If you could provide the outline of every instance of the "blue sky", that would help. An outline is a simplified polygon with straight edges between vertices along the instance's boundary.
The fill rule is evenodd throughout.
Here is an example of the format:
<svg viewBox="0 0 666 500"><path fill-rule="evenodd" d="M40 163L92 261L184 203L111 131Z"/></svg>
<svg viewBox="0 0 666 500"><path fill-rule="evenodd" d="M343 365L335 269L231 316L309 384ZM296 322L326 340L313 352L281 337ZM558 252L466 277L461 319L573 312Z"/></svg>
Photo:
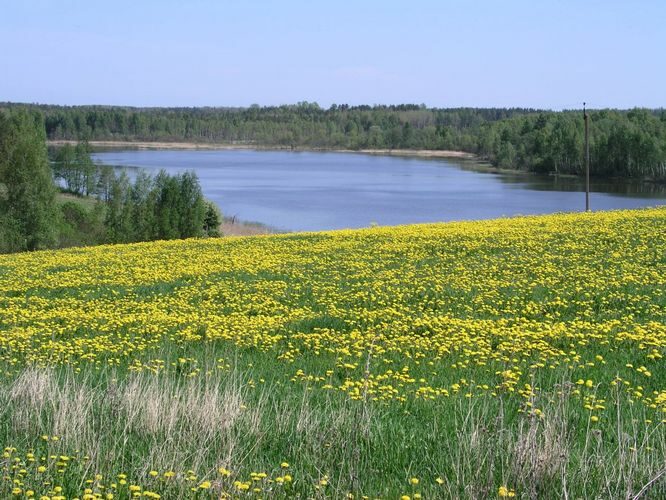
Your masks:
<svg viewBox="0 0 666 500"><path fill-rule="evenodd" d="M120 104L140 106L236 106L284 104L307 100L327 106L333 103L366 104L419 103L440 107L473 106L520 106L558 109L579 107L584 99L593 107L666 107L666 0L419 1L163 0L51 0L0 0L0 100L60 104Z"/></svg>

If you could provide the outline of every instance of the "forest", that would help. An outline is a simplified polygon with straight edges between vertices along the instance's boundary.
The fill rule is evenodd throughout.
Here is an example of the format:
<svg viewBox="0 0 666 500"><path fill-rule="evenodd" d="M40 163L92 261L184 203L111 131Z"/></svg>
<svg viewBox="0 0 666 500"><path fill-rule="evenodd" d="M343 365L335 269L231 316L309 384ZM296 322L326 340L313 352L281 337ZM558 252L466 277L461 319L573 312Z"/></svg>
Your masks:
<svg viewBox="0 0 666 500"><path fill-rule="evenodd" d="M339 149L411 149L458 150L472 153L498 167L543 173L580 175L584 169L582 111L549 111L520 108L458 108L446 109L428 108L424 105L362 106L333 105L326 109L315 103L301 102L293 105L239 108L139 108L108 106L59 106L4 103L0 108L27 108L40 111L44 117L46 136L52 140L85 140L176 141L254 145L272 147ZM666 110L636 109L628 110L590 110L591 172L593 176L666 180Z"/></svg>
<svg viewBox="0 0 666 500"><path fill-rule="evenodd" d="M214 204L204 199L197 176L192 171L173 176L161 172L154 177L140 171L132 180L123 172L116 174L112 167L95 165L90 156L90 149L85 142L59 149L52 160L48 158L44 121L41 113L20 109L0 113L0 253L4 253L97 244L174 239L202 236L217 236L222 214Z"/></svg>

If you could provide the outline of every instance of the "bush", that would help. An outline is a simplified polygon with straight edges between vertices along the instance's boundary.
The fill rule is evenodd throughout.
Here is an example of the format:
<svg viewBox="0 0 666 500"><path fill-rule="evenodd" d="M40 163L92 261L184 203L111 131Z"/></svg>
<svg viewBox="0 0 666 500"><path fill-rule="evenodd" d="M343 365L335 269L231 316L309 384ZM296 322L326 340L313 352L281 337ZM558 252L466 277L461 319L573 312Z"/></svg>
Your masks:
<svg viewBox="0 0 666 500"><path fill-rule="evenodd" d="M103 207L100 203L91 209L87 209L80 203L73 201L67 201L61 205L62 221L59 230L58 247L83 246L101 244L104 240L106 231L103 222Z"/></svg>
<svg viewBox="0 0 666 500"><path fill-rule="evenodd" d="M211 237L219 237L221 234L219 229L222 222L222 215L216 204L206 199L205 203L204 228L205 234Z"/></svg>

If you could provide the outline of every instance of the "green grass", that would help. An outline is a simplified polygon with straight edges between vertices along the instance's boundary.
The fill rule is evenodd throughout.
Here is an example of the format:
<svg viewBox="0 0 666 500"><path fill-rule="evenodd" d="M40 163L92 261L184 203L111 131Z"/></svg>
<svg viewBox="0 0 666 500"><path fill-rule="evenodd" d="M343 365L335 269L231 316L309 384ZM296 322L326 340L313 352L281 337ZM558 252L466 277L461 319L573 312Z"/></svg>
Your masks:
<svg viewBox="0 0 666 500"><path fill-rule="evenodd" d="M34 491L36 495L79 497L113 492L117 499L131 496L130 485L166 498L254 497L259 498L401 498L494 498L504 486L518 498L633 498L649 485L640 498L664 498L666 481L659 476L666 465L666 306L666 210L658 209L309 234L122 245L0 257L0 437L6 449L0 497Z"/></svg>
<svg viewBox="0 0 666 500"><path fill-rule="evenodd" d="M59 191L56 196L56 199L59 205L61 205L67 202L71 202L75 203L79 205L86 210L89 211L93 210L99 202L96 198L89 196L79 196L69 193L63 191Z"/></svg>

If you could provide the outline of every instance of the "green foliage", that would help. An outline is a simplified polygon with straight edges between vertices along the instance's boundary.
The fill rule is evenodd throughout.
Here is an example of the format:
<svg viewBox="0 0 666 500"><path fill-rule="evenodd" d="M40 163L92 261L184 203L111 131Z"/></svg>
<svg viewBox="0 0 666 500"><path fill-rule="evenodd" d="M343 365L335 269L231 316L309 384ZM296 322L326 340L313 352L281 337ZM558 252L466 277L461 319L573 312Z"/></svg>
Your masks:
<svg viewBox="0 0 666 500"><path fill-rule="evenodd" d="M216 237L220 236L220 232L219 228L222 223L222 215L216 204L206 199L205 204L205 212L203 224L203 227L205 234L211 237Z"/></svg>
<svg viewBox="0 0 666 500"><path fill-rule="evenodd" d="M210 228L211 208L206 206L197 176L192 171L172 177L162 172L154 179L140 171L133 184L124 172L117 177L111 167L95 165L91 159L89 145L85 141L74 146L66 145L55 152L52 171L48 160L44 122L41 112L18 107L6 111L0 110L0 253L4 253L60 247L88 245L106 242L127 242L194 237L216 234ZM54 178L62 182L63 190L73 195L58 206ZM91 204L94 194L98 201Z"/></svg>
<svg viewBox="0 0 666 500"><path fill-rule="evenodd" d="M220 218L218 208L204 199L196 173L188 172L173 177L162 171L153 178L144 171L139 171L132 182L126 172L116 175L112 167L103 165L97 166L91 161L88 143L81 143L74 147L67 145L55 152L53 165L58 177L65 182L65 190L79 196L96 196L98 201L93 211L71 201L62 205L65 223L62 227L62 247L85 244L97 244L105 242L118 243L197 237L205 235L218 236L220 232L209 229L213 212Z"/></svg>
<svg viewBox="0 0 666 500"><path fill-rule="evenodd" d="M111 242L130 242L198 237L208 233L205 224L206 206L197 176L192 172L171 176L161 170L154 179L144 172L140 172L132 184L125 171L112 180L107 200L106 225L108 229L107 240Z"/></svg>
<svg viewBox="0 0 666 500"><path fill-rule="evenodd" d="M62 214L62 218L59 230L58 247L86 246L98 244L104 240L106 233L103 214L104 210L104 205L100 203L95 203L92 207L88 208L80 199L68 199L61 204L60 209Z"/></svg>
<svg viewBox="0 0 666 500"><path fill-rule="evenodd" d="M55 199L55 190L46 150L43 118L40 113L20 109L7 114L0 112L0 223L2 238L1 250L5 252L40 249L51 247L57 242L55 229L58 215Z"/></svg>
<svg viewBox="0 0 666 500"><path fill-rule="evenodd" d="M241 108L141 108L84 106L78 107L38 106L45 116L47 134L50 139L214 142L286 147L361 149L365 148L459 150L474 153L498 166L544 173L581 174L583 167L583 120L580 111L553 112L530 109L495 109L473 108L429 109L419 105L362 106L334 105L325 110L314 103L301 102L295 105ZM593 175L666 179L666 119L663 111L636 109L628 111L602 110L591 112L591 167Z"/></svg>
<svg viewBox="0 0 666 500"><path fill-rule="evenodd" d="M164 171L160 171L155 180L155 191L156 197L155 208L156 222L155 231L156 239L175 239L179 237L179 231L181 204L178 181L175 177L170 176Z"/></svg>
<svg viewBox="0 0 666 500"><path fill-rule="evenodd" d="M65 144L64 146L58 149L53 160L52 165L55 179L62 180L67 190L73 191L73 187L76 183L76 179L74 179L74 164L75 156L74 147L69 144Z"/></svg>
<svg viewBox="0 0 666 500"><path fill-rule="evenodd" d="M11 218L4 214L0 214L0 253L9 253L19 251L24 249L25 238L23 237L21 229L18 223L15 219Z"/></svg>
<svg viewBox="0 0 666 500"><path fill-rule="evenodd" d="M78 193L88 196L94 189L96 184L95 180L96 168L90 156L90 148L87 142L79 142L75 148L75 168L80 173L81 183Z"/></svg>
<svg viewBox="0 0 666 500"><path fill-rule="evenodd" d="M130 189L130 193L129 200L131 204L131 224L133 227L133 238L137 241L147 241L155 238L155 234L154 230L157 216L155 208L156 198L158 193L153 189L153 179L145 171L140 171L137 175L133 184Z"/></svg>
<svg viewBox="0 0 666 500"><path fill-rule="evenodd" d="M131 186L130 181L126 173L122 172L119 176L114 179L111 184L106 214L105 225L107 228L109 241L115 242L132 241L132 235L130 193Z"/></svg>
<svg viewBox="0 0 666 500"><path fill-rule="evenodd" d="M92 160L90 155L91 151L87 142L80 142L75 146L67 144L57 150L53 163L54 176L63 182L66 191L82 196L87 196L94 193L99 184L102 171L97 169Z"/></svg>
<svg viewBox="0 0 666 500"><path fill-rule="evenodd" d="M200 236L203 235L204 220L206 209L205 202L197 175L192 171L188 171L177 177L178 183L180 202L179 225L178 223L179 232L183 238Z"/></svg>
<svg viewBox="0 0 666 500"><path fill-rule="evenodd" d="M498 166L545 173L583 174L584 170L583 141L584 137L583 122L579 112L562 112L558 113L541 113L518 116L495 123L488 123L481 127L481 136L477 152ZM626 177L666 179L666 123L655 114L646 110L636 109L628 112L605 110L590 113L590 145L591 153L590 168L592 175L607 177Z"/></svg>

